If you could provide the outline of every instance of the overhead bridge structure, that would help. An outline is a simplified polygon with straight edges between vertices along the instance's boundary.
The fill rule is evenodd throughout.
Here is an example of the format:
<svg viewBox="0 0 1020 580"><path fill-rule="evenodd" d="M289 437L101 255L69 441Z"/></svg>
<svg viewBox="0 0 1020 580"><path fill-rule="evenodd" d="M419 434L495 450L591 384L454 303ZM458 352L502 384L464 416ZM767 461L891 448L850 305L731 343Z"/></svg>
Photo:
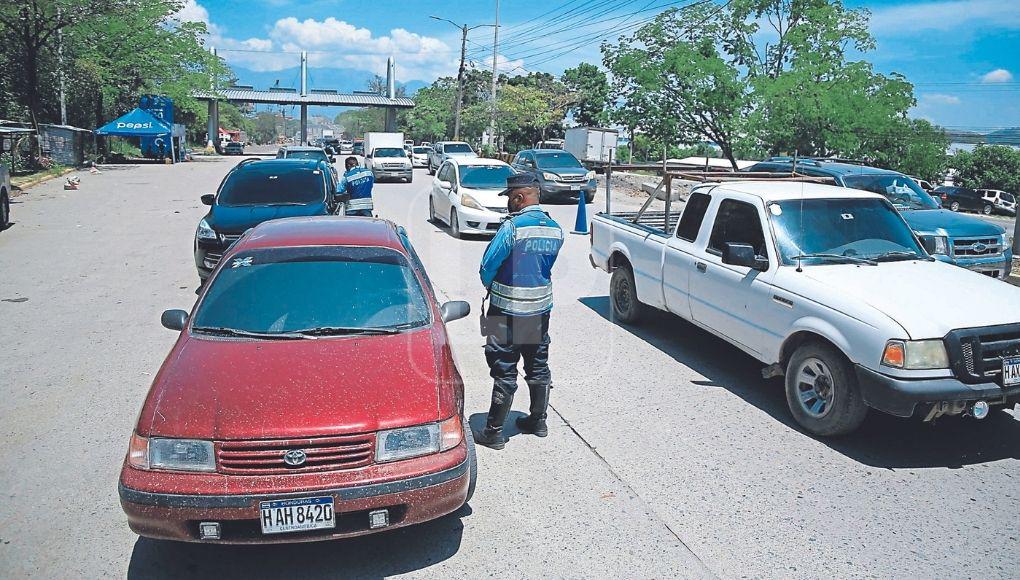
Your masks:
<svg viewBox="0 0 1020 580"><path fill-rule="evenodd" d="M396 113L398 109L414 108L414 101L406 97L397 97L395 92L394 62L392 56L387 61L387 95L365 93L341 93L335 90L321 89L309 89L307 82L307 52L301 52L301 85L299 91L292 89L279 89L259 90L249 87L233 87L192 93L194 97L208 102L208 134L212 140L219 133L218 105L220 101L259 104L295 105L300 107L300 140L302 144L308 144L308 106L382 107L386 109L385 124L385 131L396 131ZM216 55L216 49L211 50Z"/></svg>

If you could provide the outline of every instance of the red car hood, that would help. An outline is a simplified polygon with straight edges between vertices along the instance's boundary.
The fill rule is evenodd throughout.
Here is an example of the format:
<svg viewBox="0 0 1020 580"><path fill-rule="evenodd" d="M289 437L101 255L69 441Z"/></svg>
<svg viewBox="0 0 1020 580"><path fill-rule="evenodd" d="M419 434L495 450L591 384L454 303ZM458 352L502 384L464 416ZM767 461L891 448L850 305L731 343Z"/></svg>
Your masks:
<svg viewBox="0 0 1020 580"><path fill-rule="evenodd" d="M395 335L322 338L315 340L256 341L221 340L186 336L174 348L154 382L139 420L139 434L221 440L285 438L361 433L440 420L437 360L432 331L424 329Z"/></svg>

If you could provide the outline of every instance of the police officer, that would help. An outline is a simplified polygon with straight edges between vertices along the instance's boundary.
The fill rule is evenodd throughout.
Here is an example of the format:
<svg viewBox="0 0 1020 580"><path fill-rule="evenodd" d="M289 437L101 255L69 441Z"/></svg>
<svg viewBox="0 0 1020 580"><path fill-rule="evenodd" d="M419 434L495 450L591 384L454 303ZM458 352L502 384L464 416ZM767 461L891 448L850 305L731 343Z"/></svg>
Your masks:
<svg viewBox="0 0 1020 580"><path fill-rule="evenodd" d="M346 172L342 175L337 187L337 192L346 203L346 216L357 216L372 217L374 208L372 197L374 178L372 171L359 165L356 157L351 156L345 159Z"/></svg>
<svg viewBox="0 0 1020 580"><path fill-rule="evenodd" d="M481 282L488 289L489 307L483 322L483 333L487 335L485 354L494 386L486 427L475 437L476 443L495 449L502 449L506 442L502 430L517 388L518 362L523 358L525 378L530 390L530 416L517 419L516 423L521 432L543 437L547 435L546 416L551 385L551 374L548 366L549 324L552 301L551 270L563 242L563 232L559 225L539 207L540 183L533 174L518 174L507 177L507 189L499 194L509 196L508 207L510 214L486 249L480 268Z"/></svg>

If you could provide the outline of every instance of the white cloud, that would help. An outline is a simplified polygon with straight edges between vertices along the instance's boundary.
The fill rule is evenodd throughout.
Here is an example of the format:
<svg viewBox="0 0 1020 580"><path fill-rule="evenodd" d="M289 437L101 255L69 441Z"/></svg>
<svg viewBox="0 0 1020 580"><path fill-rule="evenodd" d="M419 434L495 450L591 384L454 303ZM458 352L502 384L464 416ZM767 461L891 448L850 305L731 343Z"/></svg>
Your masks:
<svg viewBox="0 0 1020 580"><path fill-rule="evenodd" d="M959 97L953 95L939 94L924 94L920 95L920 99L926 102L939 105L957 105L961 103L961 101Z"/></svg>
<svg viewBox="0 0 1020 580"><path fill-rule="evenodd" d="M1014 0L940 0L884 7L872 9L872 17L870 21L870 30L877 35L914 35L923 31L939 31L954 32L982 25L1010 28L1020 26L1020 13Z"/></svg>
<svg viewBox="0 0 1020 580"><path fill-rule="evenodd" d="M1013 75L1008 70L1000 68L989 72L982 76L982 83L986 83L990 84L997 83L1007 83L1013 81Z"/></svg>

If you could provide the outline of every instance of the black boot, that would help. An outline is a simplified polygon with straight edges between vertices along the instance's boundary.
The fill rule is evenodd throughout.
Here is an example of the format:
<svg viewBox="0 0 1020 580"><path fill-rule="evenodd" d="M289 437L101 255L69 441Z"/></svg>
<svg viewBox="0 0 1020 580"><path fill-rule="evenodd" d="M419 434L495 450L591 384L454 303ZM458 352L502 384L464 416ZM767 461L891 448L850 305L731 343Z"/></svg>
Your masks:
<svg viewBox="0 0 1020 580"><path fill-rule="evenodd" d="M547 411L549 399L549 391L551 385L536 383L529 383L530 399L530 415L527 417L520 417L516 419L515 423L520 431L527 434L533 434L539 437L546 437L548 433L546 421Z"/></svg>
<svg viewBox="0 0 1020 580"><path fill-rule="evenodd" d="M484 431L474 436L476 443L499 451L505 447L506 440L502 432L504 424L512 404L512 396L507 396L501 389L495 388L493 394Z"/></svg>

